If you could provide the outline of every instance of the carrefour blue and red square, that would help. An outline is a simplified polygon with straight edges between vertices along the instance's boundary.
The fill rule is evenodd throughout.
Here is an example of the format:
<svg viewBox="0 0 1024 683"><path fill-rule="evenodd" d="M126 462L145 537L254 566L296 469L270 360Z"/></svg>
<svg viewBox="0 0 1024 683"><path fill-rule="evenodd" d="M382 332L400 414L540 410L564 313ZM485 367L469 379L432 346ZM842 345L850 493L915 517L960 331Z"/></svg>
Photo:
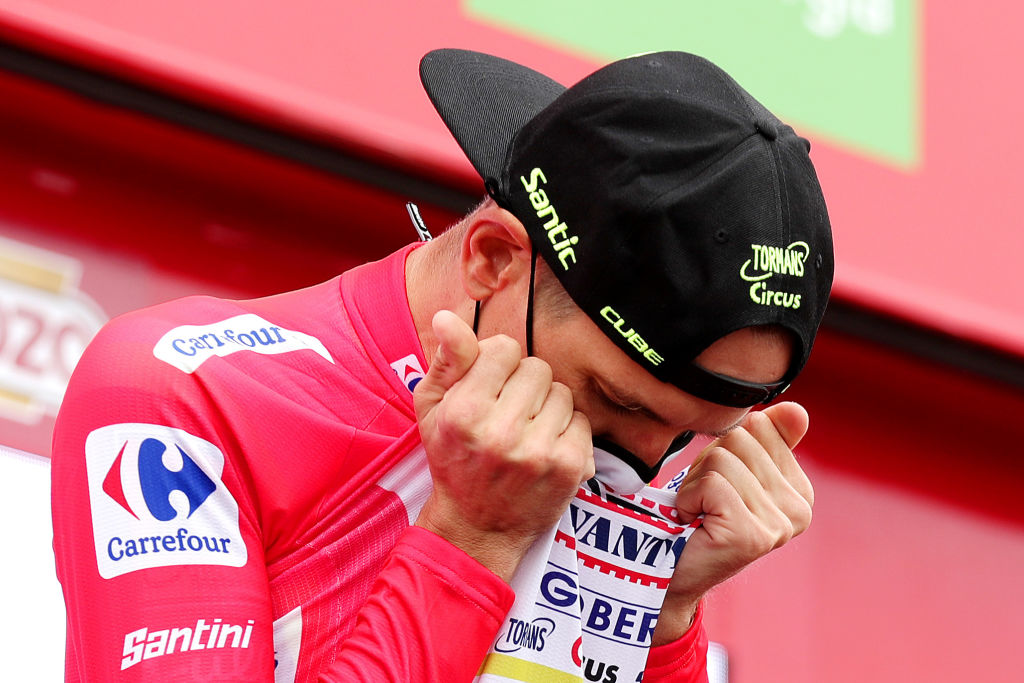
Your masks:
<svg viewBox="0 0 1024 683"><path fill-rule="evenodd" d="M108 579L140 569L177 565L208 565L243 566L247 559L247 551L240 534L238 504L221 480L226 458L216 445L182 430L162 425L126 423L110 425L93 431L86 440L86 456L93 527L98 569L101 576Z"/></svg>

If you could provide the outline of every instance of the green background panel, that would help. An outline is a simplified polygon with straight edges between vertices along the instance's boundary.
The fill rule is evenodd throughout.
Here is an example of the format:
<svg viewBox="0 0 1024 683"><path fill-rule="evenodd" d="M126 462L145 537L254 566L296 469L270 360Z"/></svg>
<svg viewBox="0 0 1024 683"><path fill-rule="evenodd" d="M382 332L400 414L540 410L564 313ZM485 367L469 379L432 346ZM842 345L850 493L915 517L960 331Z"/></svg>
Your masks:
<svg viewBox="0 0 1024 683"><path fill-rule="evenodd" d="M918 159L918 14L915 0L621 0L617 2L574 0L465 0L465 9L474 18L528 34L534 38L583 52L603 62L641 52L668 49L689 51L707 57L727 70L763 103L802 132L826 138L863 155L903 168L915 167Z"/></svg>

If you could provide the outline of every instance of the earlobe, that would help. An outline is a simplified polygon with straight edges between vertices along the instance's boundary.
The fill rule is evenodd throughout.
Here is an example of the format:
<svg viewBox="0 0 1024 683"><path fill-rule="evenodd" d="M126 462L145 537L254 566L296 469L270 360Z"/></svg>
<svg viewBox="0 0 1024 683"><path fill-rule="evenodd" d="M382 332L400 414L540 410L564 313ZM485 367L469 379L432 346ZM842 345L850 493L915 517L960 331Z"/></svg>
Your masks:
<svg viewBox="0 0 1024 683"><path fill-rule="evenodd" d="M462 242L460 262L463 285L468 295L475 300L484 300L500 290L529 275L531 249L528 235L520 222L510 213L491 202L487 202L468 217L469 223Z"/></svg>

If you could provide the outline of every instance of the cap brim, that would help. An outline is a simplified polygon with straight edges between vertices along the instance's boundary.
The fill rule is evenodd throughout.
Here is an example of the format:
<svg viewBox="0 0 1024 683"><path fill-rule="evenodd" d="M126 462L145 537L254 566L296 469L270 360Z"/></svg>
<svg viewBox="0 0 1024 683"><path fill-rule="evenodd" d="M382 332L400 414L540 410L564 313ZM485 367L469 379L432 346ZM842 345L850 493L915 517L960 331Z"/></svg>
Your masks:
<svg viewBox="0 0 1024 683"><path fill-rule="evenodd" d="M428 96L443 120L483 180L499 180L509 146L521 128L565 91L566 87L538 72L507 60L477 52L458 49L437 49L426 54L420 62L420 77Z"/></svg>

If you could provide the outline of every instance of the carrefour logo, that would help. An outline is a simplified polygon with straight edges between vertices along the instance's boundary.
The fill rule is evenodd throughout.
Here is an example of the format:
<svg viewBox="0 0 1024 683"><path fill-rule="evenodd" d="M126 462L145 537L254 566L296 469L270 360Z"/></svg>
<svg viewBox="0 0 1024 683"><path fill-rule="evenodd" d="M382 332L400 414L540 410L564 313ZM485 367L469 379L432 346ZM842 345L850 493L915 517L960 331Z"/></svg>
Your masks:
<svg viewBox="0 0 1024 683"><path fill-rule="evenodd" d="M162 425L127 423L106 426L91 432L86 441L86 458L95 544L99 571L102 578L110 578L137 570L161 566L203 564L243 567L247 559L247 551L240 535L238 505L221 480L225 463L224 455L214 444L182 430Z"/></svg>
<svg viewBox="0 0 1024 683"><path fill-rule="evenodd" d="M305 350L313 351L333 364L333 359L322 342L316 337L275 325L256 315L249 313L205 325L185 325L174 328L164 334L154 347L154 356L186 373L192 373L210 358L227 356L239 352L248 351L263 355L273 355Z"/></svg>
<svg viewBox="0 0 1024 683"><path fill-rule="evenodd" d="M138 447L138 467L139 481L146 509L156 519L163 521L173 520L179 514L170 503L171 494L176 491L182 493L188 504L187 518L191 516L216 488L216 484L202 470L180 445L174 444L182 464L180 470L172 471L164 465L163 458L167 450L167 444L159 439L145 438ZM128 512L139 520L139 516L125 499L121 468L126 442L120 450L103 483L103 490Z"/></svg>
<svg viewBox="0 0 1024 683"><path fill-rule="evenodd" d="M425 373L421 366L417 356L414 354L410 354L400 359L390 363L390 367L394 370L399 379L406 387L410 392L414 391L417 384L425 377Z"/></svg>

